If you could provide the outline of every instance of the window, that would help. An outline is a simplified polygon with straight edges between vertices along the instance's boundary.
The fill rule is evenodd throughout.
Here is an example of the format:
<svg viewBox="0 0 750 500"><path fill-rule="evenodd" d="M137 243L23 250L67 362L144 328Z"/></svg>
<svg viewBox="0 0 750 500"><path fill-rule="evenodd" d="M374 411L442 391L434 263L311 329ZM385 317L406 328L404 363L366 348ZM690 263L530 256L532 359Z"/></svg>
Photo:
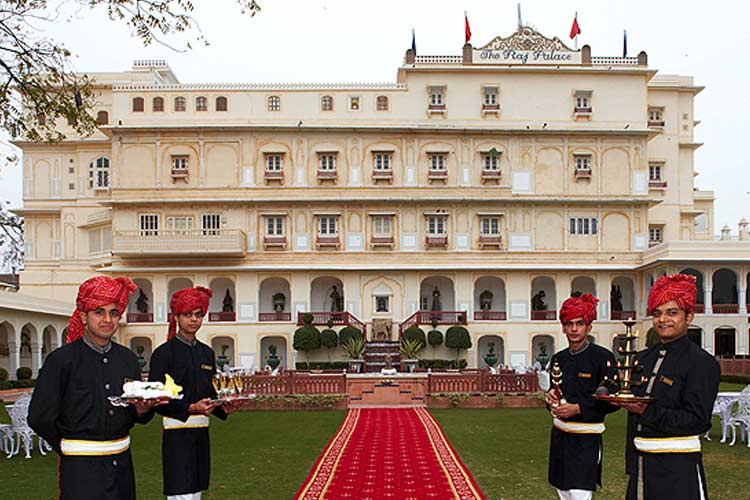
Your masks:
<svg viewBox="0 0 750 500"><path fill-rule="evenodd" d="M376 99L376 110L379 111L388 111L389 109L389 100L388 96L378 96Z"/></svg>
<svg viewBox="0 0 750 500"><path fill-rule="evenodd" d="M441 110L445 108L445 87L429 87L429 109L434 110Z"/></svg>
<svg viewBox="0 0 750 500"><path fill-rule="evenodd" d="M359 111L360 109L360 104L361 98L358 96L350 96L349 99L349 109L352 111Z"/></svg>
<svg viewBox="0 0 750 500"><path fill-rule="evenodd" d="M373 165L374 171L379 172L391 172L391 167L392 153L388 152L373 152Z"/></svg>
<svg viewBox="0 0 750 500"><path fill-rule="evenodd" d="M575 173L577 177L590 177L591 173L591 164L592 156L589 154L574 154L574 163Z"/></svg>
<svg viewBox="0 0 750 500"><path fill-rule="evenodd" d="M275 153L271 154L265 154L265 168L267 172L278 172L282 171L283 163L283 154Z"/></svg>
<svg viewBox="0 0 750 500"><path fill-rule="evenodd" d="M144 99L141 97L134 97L132 101L132 111L135 112L143 112L144 110Z"/></svg>
<svg viewBox="0 0 750 500"><path fill-rule="evenodd" d="M109 112L101 110L103 111L98 111L97 114L96 119L97 125L107 125L108 123L108 113Z"/></svg>
<svg viewBox="0 0 750 500"><path fill-rule="evenodd" d="M207 99L205 96L200 96L196 98L196 111L200 112L204 112L208 110Z"/></svg>
<svg viewBox="0 0 750 500"><path fill-rule="evenodd" d="M379 295L375 297L375 313L386 313L390 312L389 305L389 301L390 297L386 295Z"/></svg>
<svg viewBox="0 0 750 500"><path fill-rule="evenodd" d="M318 235L322 237L337 237L338 235L337 221L338 217L336 216L318 216Z"/></svg>
<svg viewBox="0 0 750 500"><path fill-rule="evenodd" d="M388 238L392 237L392 216L388 215L381 215L379 216L373 216L372 222L373 224L373 233L374 237L379 238Z"/></svg>
<svg viewBox="0 0 750 500"><path fill-rule="evenodd" d="M225 96L221 96L216 98L215 105L217 113L218 112L224 112L228 111L228 100Z"/></svg>
<svg viewBox="0 0 750 500"><path fill-rule="evenodd" d="M141 214L139 217L139 228L141 236L153 236L158 235L159 227L159 215L155 214Z"/></svg>
<svg viewBox="0 0 750 500"><path fill-rule="evenodd" d="M163 97L154 97L152 100L152 111L155 112L163 112L164 110L164 101Z"/></svg>
<svg viewBox="0 0 750 500"><path fill-rule="evenodd" d="M447 154L443 153L428 153L429 169L431 171L446 171L446 164Z"/></svg>
<svg viewBox="0 0 750 500"><path fill-rule="evenodd" d="M185 112L186 110L186 99L187 98L179 96L181 97L176 97L174 100L174 111L177 112Z"/></svg>
<svg viewBox="0 0 750 500"><path fill-rule="evenodd" d="M662 170L663 164L659 163L649 163L649 182L662 182Z"/></svg>
<svg viewBox="0 0 750 500"><path fill-rule="evenodd" d="M428 215L427 218L427 235L430 236L442 237L446 236L446 215Z"/></svg>
<svg viewBox="0 0 750 500"><path fill-rule="evenodd" d="M571 217L569 220L570 235L596 235L598 231L598 220L594 217Z"/></svg>
<svg viewBox="0 0 750 500"><path fill-rule="evenodd" d="M201 218L201 227L203 235L218 235L221 228L221 218L219 214L203 214Z"/></svg>
<svg viewBox="0 0 750 500"><path fill-rule="evenodd" d="M281 101L280 96L274 95L273 96L269 96L267 100L267 110L270 111L280 111Z"/></svg>
<svg viewBox="0 0 750 500"><path fill-rule="evenodd" d="M171 166L173 175L187 175L189 166L189 156L185 155L173 155L171 158Z"/></svg>
<svg viewBox="0 0 750 500"><path fill-rule="evenodd" d="M89 254L96 254L104 252L109 252L112 248L112 232L111 228L103 228L99 229L93 229L89 231Z"/></svg>
<svg viewBox="0 0 750 500"><path fill-rule="evenodd" d="M581 90L576 90L574 96L575 96L574 109L574 113L582 113L586 114L591 113L592 109L591 101L592 93L591 91Z"/></svg>
<svg viewBox="0 0 750 500"><path fill-rule="evenodd" d="M194 220L192 216L174 216L167 218L167 230L173 234L184 235L190 234L193 229L194 225Z"/></svg>
<svg viewBox="0 0 750 500"><path fill-rule="evenodd" d="M491 86L484 86L483 89L483 109L496 109L499 107L498 92L498 88Z"/></svg>
<svg viewBox="0 0 750 500"><path fill-rule="evenodd" d="M108 158L104 157L100 157L90 163L89 168L89 189L105 189L109 187L109 172L110 162Z"/></svg>
<svg viewBox="0 0 750 500"><path fill-rule="evenodd" d="M660 107L650 107L648 110L648 126L663 127L665 123L664 118L664 108Z"/></svg>
<svg viewBox="0 0 750 500"><path fill-rule="evenodd" d="M500 217L494 216L485 216L480 218L481 224L481 236L485 236L496 237L500 235Z"/></svg>
<svg viewBox="0 0 750 500"><path fill-rule="evenodd" d="M660 226L649 226L649 245L652 246L663 242L663 228Z"/></svg>
<svg viewBox="0 0 750 500"><path fill-rule="evenodd" d="M333 111L334 107L334 103L333 98L332 96L323 96L321 99L321 110L324 111Z"/></svg>
<svg viewBox="0 0 750 500"><path fill-rule="evenodd" d="M265 218L265 235L271 237L277 237L284 236L284 216L269 216Z"/></svg>
<svg viewBox="0 0 750 500"><path fill-rule="evenodd" d="M325 172L336 172L336 153L319 153L319 170Z"/></svg>
<svg viewBox="0 0 750 500"><path fill-rule="evenodd" d="M495 172L500 170L500 163L501 153L494 148L490 151L482 154L482 159L483 171L488 171Z"/></svg>

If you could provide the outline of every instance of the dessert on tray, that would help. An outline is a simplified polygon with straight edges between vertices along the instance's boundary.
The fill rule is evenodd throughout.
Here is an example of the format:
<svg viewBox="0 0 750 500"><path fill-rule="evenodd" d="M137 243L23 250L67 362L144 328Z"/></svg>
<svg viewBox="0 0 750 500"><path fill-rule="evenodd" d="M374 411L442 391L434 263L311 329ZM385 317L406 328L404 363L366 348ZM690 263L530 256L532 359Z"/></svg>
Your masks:
<svg viewBox="0 0 750 500"><path fill-rule="evenodd" d="M182 387L176 384L170 374L165 374L165 382L155 381L131 381L123 384L123 394L120 396L110 396L109 398L113 405L118 406L123 406L141 400L156 400L180 399L183 397L181 393Z"/></svg>

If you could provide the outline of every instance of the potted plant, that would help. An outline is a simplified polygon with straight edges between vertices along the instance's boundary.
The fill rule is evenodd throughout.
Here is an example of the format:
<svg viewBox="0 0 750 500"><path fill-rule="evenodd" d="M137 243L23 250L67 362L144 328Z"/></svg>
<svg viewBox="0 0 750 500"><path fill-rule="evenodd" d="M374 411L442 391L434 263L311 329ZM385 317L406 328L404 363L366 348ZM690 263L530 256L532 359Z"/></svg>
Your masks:
<svg viewBox="0 0 750 500"><path fill-rule="evenodd" d="M229 346L224 343L221 347L221 355L217 356L216 363L219 371L223 371L225 365L226 365L230 362L226 353L229 348Z"/></svg>
<svg viewBox="0 0 750 500"><path fill-rule="evenodd" d="M484 356L484 360L487 365L490 369L494 368L498 360L498 358L494 351L494 343L489 343L488 349L488 353Z"/></svg>
<svg viewBox="0 0 750 500"><path fill-rule="evenodd" d="M418 363L418 354L424 349L425 345L424 343L417 339L403 339L401 345L401 364L403 372L413 372Z"/></svg>
<svg viewBox="0 0 750 500"><path fill-rule="evenodd" d="M365 349L365 342L363 338L359 337L352 337L340 346L349 357L349 371L353 373L361 373L364 362L363 357Z"/></svg>
<svg viewBox="0 0 750 500"><path fill-rule="evenodd" d="M285 294L281 292L278 292L272 295L272 301L274 312L281 313L279 312L284 312L285 308L285 303L286 299Z"/></svg>
<svg viewBox="0 0 750 500"><path fill-rule="evenodd" d="M146 361L143 355L144 350L144 346L140 345L136 347L137 357L137 359L139 367L140 372L143 372L146 364Z"/></svg>
<svg viewBox="0 0 750 500"><path fill-rule="evenodd" d="M446 347L456 349L456 363L458 367L460 353L462 349L468 349L472 347L472 341L469 332L465 327L457 325L452 326L446 331L445 342Z"/></svg>
<svg viewBox="0 0 750 500"><path fill-rule="evenodd" d="M312 320L312 314L308 319L304 314L302 320L303 318L304 325L295 331L293 339L293 346L295 350L302 352L314 351L320 348L321 344L321 335L319 330L311 324Z"/></svg>

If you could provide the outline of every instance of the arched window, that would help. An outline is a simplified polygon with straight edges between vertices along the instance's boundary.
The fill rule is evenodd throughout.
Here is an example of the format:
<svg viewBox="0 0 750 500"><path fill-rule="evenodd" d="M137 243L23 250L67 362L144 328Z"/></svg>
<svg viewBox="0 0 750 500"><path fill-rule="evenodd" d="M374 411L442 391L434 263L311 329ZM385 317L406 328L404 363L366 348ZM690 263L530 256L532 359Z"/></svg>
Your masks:
<svg viewBox="0 0 750 500"><path fill-rule="evenodd" d="M228 110L228 101L226 97L221 96L216 98L216 104L215 102L217 112L223 112Z"/></svg>
<svg viewBox="0 0 750 500"><path fill-rule="evenodd" d="M144 99L141 97L134 97L132 101L132 111L135 112L143 112L144 110Z"/></svg>
<svg viewBox="0 0 750 500"><path fill-rule="evenodd" d="M97 112L97 118L96 116L97 125L107 125L108 123L108 112L103 110Z"/></svg>
<svg viewBox="0 0 750 500"><path fill-rule="evenodd" d="M333 98L334 97L326 95L321 98L321 110L324 111L333 111L334 107L334 103Z"/></svg>
<svg viewBox="0 0 750 500"><path fill-rule="evenodd" d="M152 111L155 112L163 112L164 110L164 101L163 97L154 97L152 100Z"/></svg>
<svg viewBox="0 0 750 500"><path fill-rule="evenodd" d="M207 99L205 96L198 96L196 99L196 111L201 112L207 111L208 110Z"/></svg>
<svg viewBox="0 0 750 500"><path fill-rule="evenodd" d="M100 157L90 163L89 168L89 188L94 189L109 188L109 174L110 160L105 157Z"/></svg>
<svg viewBox="0 0 750 500"><path fill-rule="evenodd" d="M176 97L174 100L174 111L177 112L185 112L186 110L186 100L185 98L180 96L181 97Z"/></svg>
<svg viewBox="0 0 750 500"><path fill-rule="evenodd" d="M388 111L389 109L389 100L388 96L378 96L376 100L376 109L379 111Z"/></svg>
<svg viewBox="0 0 750 500"><path fill-rule="evenodd" d="M267 100L267 105L268 111L280 111L280 96L276 95L272 95L274 96L269 96Z"/></svg>

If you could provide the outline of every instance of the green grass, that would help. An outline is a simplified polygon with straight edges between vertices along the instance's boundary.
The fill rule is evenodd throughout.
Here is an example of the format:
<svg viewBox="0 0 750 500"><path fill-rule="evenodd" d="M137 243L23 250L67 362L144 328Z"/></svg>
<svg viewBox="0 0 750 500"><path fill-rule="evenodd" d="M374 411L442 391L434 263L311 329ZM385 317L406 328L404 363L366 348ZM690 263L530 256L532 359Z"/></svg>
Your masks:
<svg viewBox="0 0 750 500"><path fill-rule="evenodd" d="M721 382L719 388L719 392L741 392L746 385L747 384L731 383L725 382Z"/></svg>
<svg viewBox="0 0 750 500"><path fill-rule="evenodd" d="M314 412L251 412L235 414L226 422L213 420L211 430L213 462L211 488L203 498L209 500L286 500L291 498L304 480L310 468L343 419L343 411L318 411ZM433 413L490 500L556 498L555 492L547 483L547 461L550 425L550 415L542 409L470 410L432 410ZM11 461L0 456L0 480L3 500L55 499L56 495L57 457L53 454L41 458L36 451L31 461L15 456ZM717 443L719 431L714 430L714 442L704 442L704 454L709 490L712 500L737 500L739 492L746 491L747 472L750 468L750 451L744 446L731 447ZM162 499L160 437L159 422L155 420L146 426L136 426L132 435L139 500ZM597 498L624 498L626 479L624 468L624 411L608 416L604 442L604 489L596 494Z"/></svg>

